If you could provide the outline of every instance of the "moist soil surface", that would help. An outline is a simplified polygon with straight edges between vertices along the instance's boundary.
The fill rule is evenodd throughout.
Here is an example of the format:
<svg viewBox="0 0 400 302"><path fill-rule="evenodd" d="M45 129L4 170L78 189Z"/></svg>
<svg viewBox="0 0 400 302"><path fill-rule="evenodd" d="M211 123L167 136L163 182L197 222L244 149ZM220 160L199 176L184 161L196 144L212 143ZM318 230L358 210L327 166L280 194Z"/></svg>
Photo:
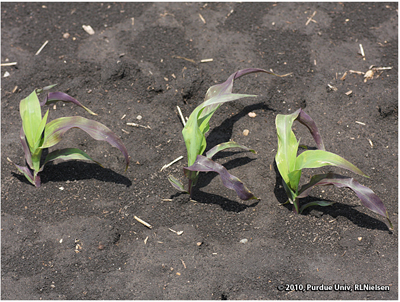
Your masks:
<svg viewBox="0 0 400 302"><path fill-rule="evenodd" d="M2 67L1 75L1 163L1 293L3 299L318 299L398 299L398 9L396 3L71 3L1 3L1 62L18 64ZM283 205L287 199L274 160L277 147L275 121L276 115L292 113L302 107L315 121L324 140L326 150L336 153L353 163L371 178L366 178L335 167L304 170L302 184L316 173L332 171L353 177L362 184L371 188L382 200L394 225L394 231L390 230L386 219L365 208L352 190L328 186L315 188L305 201L322 200L336 203L328 207L313 206L297 216L290 205ZM75 160L49 162L41 173L41 188L32 186L11 162L24 166L24 155L19 138L20 125L19 102L34 90L53 84L59 84L52 90L66 92L99 115L93 116L81 108L60 102L49 106L49 120L64 116L80 115L103 123L120 137L129 151L132 163L124 173L124 155L105 142L97 141L79 129L69 130L57 148L74 147L82 149L103 165ZM258 199L246 201L239 199L234 191L224 187L218 173L202 173L192 199L171 187L167 177L172 175L186 183L183 173L187 158L178 106L186 118L202 102L209 86L224 82L233 72L250 67L272 70L278 74L293 74L282 78L262 73L248 75L234 81L234 92L259 95L223 104L211 120L207 141L207 150L230 139L256 150L257 154L235 149L219 153L214 159L243 181ZM302 125L295 121L294 132L302 144L315 147L312 137ZM370 80L363 76L372 66L393 68L376 71ZM184 158L161 171L164 166L180 156ZM89 24L95 32L92 36L82 28ZM151 224L150 229L139 222L135 216ZM358 290L360 285L371 285L368 290ZM132 127L126 123L135 123L145 127Z"/></svg>

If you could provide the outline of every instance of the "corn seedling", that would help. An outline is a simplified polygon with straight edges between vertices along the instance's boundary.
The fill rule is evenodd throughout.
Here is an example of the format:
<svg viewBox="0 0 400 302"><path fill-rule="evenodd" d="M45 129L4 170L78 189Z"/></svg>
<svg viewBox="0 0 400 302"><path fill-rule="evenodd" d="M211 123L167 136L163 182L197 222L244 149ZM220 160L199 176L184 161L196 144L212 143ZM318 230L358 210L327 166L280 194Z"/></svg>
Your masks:
<svg viewBox="0 0 400 302"><path fill-rule="evenodd" d="M75 159L91 161L101 165L84 152L76 148L69 148L56 150L49 153L44 160L44 162L41 166L42 151L55 145L60 142L65 132L72 128L78 128L89 134L93 139L105 141L118 148L124 155L126 162L126 169L129 164L129 157L126 148L120 139L108 128L102 124L96 121L87 119L79 116L63 117L47 122L49 111L48 109L42 119L41 106L48 105L57 101L70 102L83 108L91 114L96 115L92 111L84 106L78 101L65 93L59 92L49 92L41 103L38 97L42 92L56 86L52 85L41 89L36 89L26 98L20 102L20 113L22 120L22 126L20 132L20 139L25 155L25 160L28 166L22 166L16 165L17 168L34 186L39 187L41 184L39 173L43 170L45 164L56 159L67 160Z"/></svg>
<svg viewBox="0 0 400 302"><path fill-rule="evenodd" d="M317 186L334 185L339 188L346 187L354 191L361 201L363 205L372 211L387 218L391 228L393 228L384 205L377 195L370 189L360 184L352 178L336 174L332 172L314 175L308 183L299 188L300 177L303 169L308 168L317 168L329 165L346 169L363 176L369 177L358 168L343 158L333 153L326 151L321 136L315 123L301 108L292 114L286 115L278 114L276 118L276 124L278 139L278 148L275 160L280 174L283 180L283 186L288 197L288 201L293 205L293 212L300 213L309 206L319 205L320 206L328 206L333 204L333 202L319 201L315 201L305 204L300 207L299 200L308 196L313 187ZM317 145L317 150L307 150L301 153L297 156L299 144L292 130L292 125L295 120L306 126L313 137Z"/></svg>
<svg viewBox="0 0 400 302"><path fill-rule="evenodd" d="M216 172L220 175L223 185L228 188L236 191L237 195L243 200L254 199L256 198L238 178L232 175L221 165L213 161L212 157L220 151L229 148L240 148L254 153L256 152L233 141L220 144L209 150L204 156L203 154L206 148L206 141L205 134L210 130L209 122L212 116L219 107L224 103L247 97L255 97L255 95L241 94L232 93L233 83L235 79L247 74L261 72L274 75L279 76L271 72L261 69L250 68L237 71L230 76L224 83L215 85L209 88L207 92L204 100L191 114L182 132L187 149L188 163L188 167L184 167L184 174L189 179L188 184L188 190L185 189L182 183L173 176L169 176L169 180L174 187L180 191L189 193L192 198L193 188L197 182L199 176L199 172Z"/></svg>

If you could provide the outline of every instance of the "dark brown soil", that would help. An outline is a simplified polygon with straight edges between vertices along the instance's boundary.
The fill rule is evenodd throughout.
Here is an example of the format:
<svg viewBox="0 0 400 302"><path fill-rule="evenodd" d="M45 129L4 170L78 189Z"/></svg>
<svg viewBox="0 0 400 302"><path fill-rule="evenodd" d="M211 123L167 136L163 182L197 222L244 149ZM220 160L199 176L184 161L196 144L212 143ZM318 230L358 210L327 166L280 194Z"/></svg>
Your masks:
<svg viewBox="0 0 400 302"><path fill-rule="evenodd" d="M70 3L1 3L1 62L18 62L15 66L1 68L2 199L1 214L2 299L352 299L398 299L398 8L396 3ZM327 149L344 157L371 177L365 178L342 171L372 189L384 201L395 228L390 232L386 220L363 207L353 191L331 187L315 189L309 197L337 202L331 207L315 207L298 216L281 203L287 201L273 162L278 143L275 131L275 115L290 113L301 107L316 121ZM25 164L18 136L20 128L19 102L35 89L58 83L57 90L70 94L99 115L93 117L75 106L58 104L50 107L50 120L61 116L82 115L105 124L121 137L131 155L131 165L125 174L123 154L106 143L95 141L82 131L72 129L58 146L80 147L106 167L79 161L57 162L45 166L40 189L30 185L7 158L18 164ZM188 162L177 105L188 117L211 85L225 81L230 74L248 67L272 69L279 74L293 72L293 76L278 78L264 74L248 75L235 81L234 92L257 94L257 98L242 99L222 106L213 117L207 138L208 148L231 139L257 150L257 154L242 152L223 152L215 160L241 179L259 200L243 201L223 186L216 173L202 173L192 202L187 195L177 193L167 180L169 174L184 180L182 169ZM345 81L340 78L349 70L366 72L371 65L392 68L365 82L362 74L348 73ZM358 284L389 286L389 291L355 291ZM296 123L295 130L302 143L312 145L312 137ZM333 286L327 291L296 291L307 284ZM162 166L182 155L184 159L160 172ZM81 25L89 25L96 31L93 36L85 32ZM139 217L154 226L150 230L133 217ZM134 122L152 129L129 127L126 122ZM337 290L334 285L348 285L353 291ZM306 170L304 180L317 171ZM365 51L365 61L360 54L360 43ZM49 42L39 54L35 55L45 41ZM258 114L255 118L248 117L249 111ZM244 128L250 131L248 136L242 135ZM314 11L313 21L305 24ZM198 63L213 58L212 62Z"/></svg>

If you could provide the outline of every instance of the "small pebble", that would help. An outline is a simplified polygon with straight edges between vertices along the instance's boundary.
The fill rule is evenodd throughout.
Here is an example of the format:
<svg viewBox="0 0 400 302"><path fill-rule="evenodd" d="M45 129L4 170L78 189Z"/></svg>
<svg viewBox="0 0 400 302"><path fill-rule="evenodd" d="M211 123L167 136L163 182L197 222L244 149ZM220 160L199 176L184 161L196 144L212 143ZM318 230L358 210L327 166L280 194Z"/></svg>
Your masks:
<svg viewBox="0 0 400 302"><path fill-rule="evenodd" d="M358 241L361 241L362 239L362 237L358 237Z"/></svg>
<svg viewBox="0 0 400 302"><path fill-rule="evenodd" d="M249 111L248 116L252 118L256 117L256 113L252 112L250 112Z"/></svg>
<svg viewBox="0 0 400 302"><path fill-rule="evenodd" d="M141 114L140 116L139 114L136 118L136 119L141 120L142 118Z"/></svg>
<svg viewBox="0 0 400 302"><path fill-rule="evenodd" d="M68 39L70 36L70 34L68 33L64 33L63 36L64 39Z"/></svg>
<svg viewBox="0 0 400 302"><path fill-rule="evenodd" d="M64 190L64 187L59 187L59 190Z"/></svg>
<svg viewBox="0 0 400 302"><path fill-rule="evenodd" d="M246 128L243 132L243 133L244 136L248 136L249 132L248 128L247 130Z"/></svg>
<svg viewBox="0 0 400 302"><path fill-rule="evenodd" d="M244 244L248 242L248 239L243 239L239 241L241 242L239 243L243 243Z"/></svg>
<svg viewBox="0 0 400 302"><path fill-rule="evenodd" d="M197 245L198 246L202 245L202 242L198 242L196 243Z"/></svg>

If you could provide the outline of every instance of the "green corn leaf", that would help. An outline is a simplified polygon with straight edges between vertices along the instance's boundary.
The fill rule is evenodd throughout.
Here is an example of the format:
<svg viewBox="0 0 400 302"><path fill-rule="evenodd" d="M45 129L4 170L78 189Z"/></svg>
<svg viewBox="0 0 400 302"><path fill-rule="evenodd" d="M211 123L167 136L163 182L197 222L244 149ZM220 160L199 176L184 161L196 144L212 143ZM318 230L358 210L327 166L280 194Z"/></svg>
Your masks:
<svg viewBox="0 0 400 302"><path fill-rule="evenodd" d="M34 145L33 150L37 150L36 149L40 147L40 145L42 142L42 136L45 126L46 125L49 112L49 110L47 110L37 129L35 136L37 140ZM36 151L32 151L34 152Z"/></svg>
<svg viewBox="0 0 400 302"><path fill-rule="evenodd" d="M230 174L226 169L226 168L221 165L202 155L198 155L196 160L194 164L189 167L185 167L184 170L185 174L190 173L190 171L207 172L215 172L219 174L221 178L223 185L229 189L235 190L237 194L242 200L257 199L238 178Z"/></svg>
<svg viewBox="0 0 400 302"><path fill-rule="evenodd" d="M219 144L211 149L206 153L206 157L210 159L217 153L228 148L240 148L251 152L255 154L256 152L252 149L250 149L237 143L233 141L229 141L229 142Z"/></svg>
<svg viewBox="0 0 400 302"><path fill-rule="evenodd" d="M284 180L283 179L282 183L285 191L288 197L288 201L286 201L291 203L292 205L296 199L296 195L297 196L295 191L294 191L290 188L288 186Z"/></svg>
<svg viewBox="0 0 400 302"><path fill-rule="evenodd" d="M182 132L187 149L188 155L188 164L192 165L196 159L197 155L202 155L206 148L206 142L205 135L209 129L209 121L212 116L218 107L214 107L213 111L208 111L208 114L204 115L202 114L208 106L219 105L223 103L236 100L245 97L250 97L254 95L238 94L228 94L214 97L204 102L197 107L196 108L189 117L189 118Z"/></svg>
<svg viewBox="0 0 400 302"><path fill-rule="evenodd" d="M301 170L294 170L289 173L288 172L289 183L288 181L288 186L295 192L297 192L302 172Z"/></svg>
<svg viewBox="0 0 400 302"><path fill-rule="evenodd" d="M319 201L312 201L314 202L310 202L300 207L299 213L301 213L307 208L311 206L321 206L325 207L326 206L330 206L334 204L336 202Z"/></svg>
<svg viewBox="0 0 400 302"><path fill-rule="evenodd" d="M40 104L37 95L34 90L27 98L23 99L20 103L20 114L22 119L23 129L31 152L34 152L36 142L40 139L41 133L39 135L38 130L42 121Z"/></svg>
<svg viewBox="0 0 400 302"><path fill-rule="evenodd" d="M35 90L37 94L38 95L39 95L43 92L47 90L49 90L56 86L58 84L53 84L42 88L36 89Z"/></svg>
<svg viewBox="0 0 400 302"><path fill-rule="evenodd" d="M203 153L206 148L206 142L205 138L204 133L200 130L198 122L198 116L201 109L199 105L191 114L185 126L182 131L182 135L183 135L187 150L188 158L188 164L191 165L195 162L196 156Z"/></svg>
<svg viewBox="0 0 400 302"><path fill-rule="evenodd" d="M92 159L91 157L81 150L76 148L64 148L66 149L62 149L56 150L48 154L42 167L49 162L58 159L60 159L65 161L74 159L79 160L84 160L91 161L101 166L102 166L100 163Z"/></svg>
<svg viewBox="0 0 400 302"><path fill-rule="evenodd" d="M386 217L391 227L393 230L393 226L390 220L386 209L383 203L377 195L370 189L360 184L355 180L353 178L347 177L330 172L326 174L321 174L313 176L308 184L304 185L299 191L297 198L303 198L309 195L310 192L314 186L334 185L340 188L345 187L349 188L354 191L360 200L363 205L372 211L382 216Z"/></svg>
<svg viewBox="0 0 400 302"><path fill-rule="evenodd" d="M295 113L287 115L278 114L276 118L276 125L278 141L278 149L275 158L276 163L279 171L284 181L288 184L290 181L289 177L289 173L294 170L295 166L298 147L299 144L292 130L292 126L294 121L298 115L297 110Z"/></svg>
<svg viewBox="0 0 400 302"><path fill-rule="evenodd" d="M64 117L56 119L48 123L45 128L43 146L42 144L41 148L48 148L53 146L60 142L63 136L69 129L74 128L78 128L84 131L90 135L93 139L105 141L117 148L121 151L125 158L126 162L126 170L129 164L129 158L127 150L120 138L115 135L111 130L102 124L96 121L90 120L82 117L76 116L71 117Z"/></svg>
<svg viewBox="0 0 400 302"><path fill-rule="evenodd" d="M346 169L363 176L368 177L368 176L355 166L340 156L330 152L322 150L306 150L297 157L296 161L295 170L301 170L305 168L317 168L329 165L336 166Z"/></svg>

